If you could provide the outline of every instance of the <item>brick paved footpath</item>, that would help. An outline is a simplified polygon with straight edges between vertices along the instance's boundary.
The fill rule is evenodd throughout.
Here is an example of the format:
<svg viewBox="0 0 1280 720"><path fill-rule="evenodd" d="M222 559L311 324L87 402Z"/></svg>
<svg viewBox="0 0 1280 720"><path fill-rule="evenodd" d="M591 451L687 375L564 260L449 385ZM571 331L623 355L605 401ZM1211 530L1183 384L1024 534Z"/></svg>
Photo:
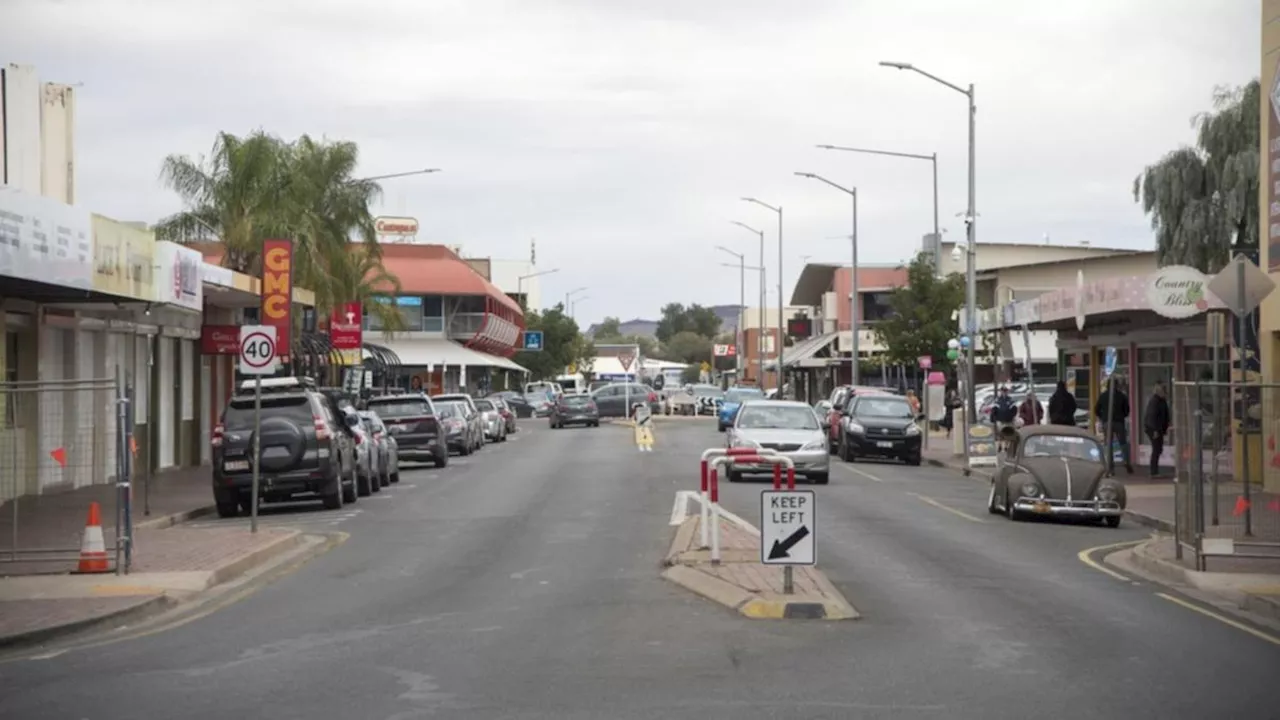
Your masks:
<svg viewBox="0 0 1280 720"><path fill-rule="evenodd" d="M680 555L679 562L695 565L698 570L730 583L750 592L768 596L783 596L783 566L767 566L760 562L760 537L735 523L722 519L720 525L722 564L718 566L711 565L708 551L699 551L700 538L699 519L695 522L689 549ZM819 581L817 571L807 566L794 566L793 583L795 595L830 596L827 583Z"/></svg>

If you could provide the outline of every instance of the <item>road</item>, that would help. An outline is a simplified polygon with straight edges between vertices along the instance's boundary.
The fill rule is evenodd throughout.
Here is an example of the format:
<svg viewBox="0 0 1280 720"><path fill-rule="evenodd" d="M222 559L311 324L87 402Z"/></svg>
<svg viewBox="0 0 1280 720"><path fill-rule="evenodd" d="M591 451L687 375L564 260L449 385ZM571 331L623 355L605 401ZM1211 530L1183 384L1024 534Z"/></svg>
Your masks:
<svg viewBox="0 0 1280 720"><path fill-rule="evenodd" d="M869 464L835 467L830 486L819 487L818 551L820 564L865 617L857 623L750 621L659 579L675 490L693 487L698 451L722 441L709 423L661 423L654 453L638 453L625 428L551 430L530 420L518 438L445 469L404 472L402 484L361 502L339 525L349 541L235 604L185 624L139 638L0 666L0 717L93 719L270 717L343 720L433 718L645 719L662 718L1244 718L1277 717L1279 701L1268 690L1280 663L1280 647L1156 595L1161 587L1119 579L1080 562L1078 550L1144 536L1142 530L1010 522L984 514L982 487L945 471ZM724 506L745 518L756 518L760 485L725 485Z"/></svg>

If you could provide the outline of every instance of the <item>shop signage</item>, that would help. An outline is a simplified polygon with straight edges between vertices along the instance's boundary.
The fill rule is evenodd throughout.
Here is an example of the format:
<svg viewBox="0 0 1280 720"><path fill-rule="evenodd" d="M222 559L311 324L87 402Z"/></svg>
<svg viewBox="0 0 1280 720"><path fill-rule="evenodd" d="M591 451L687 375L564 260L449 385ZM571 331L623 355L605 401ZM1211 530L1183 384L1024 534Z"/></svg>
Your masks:
<svg viewBox="0 0 1280 720"><path fill-rule="evenodd" d="M277 330L277 355L282 362L288 362L291 345L292 275L292 241L287 239L271 239L263 241L262 260L263 272L262 279L260 324L275 326Z"/></svg>
<svg viewBox="0 0 1280 720"><path fill-rule="evenodd" d="M201 353L207 355L239 355L239 341L240 327L236 325L204 325L201 329Z"/></svg>
<svg viewBox="0 0 1280 720"><path fill-rule="evenodd" d="M1265 189L1266 209L1266 219L1267 273L1274 273L1280 270L1280 198L1280 61L1277 61L1269 86L1266 119L1266 159L1263 165L1266 169L1263 177L1259 178L1260 182Z"/></svg>
<svg viewBox="0 0 1280 720"><path fill-rule="evenodd" d="M374 220L376 234L384 236L417 236L419 224L415 217L379 217Z"/></svg>
<svg viewBox="0 0 1280 720"><path fill-rule="evenodd" d="M1164 317L1175 319L1185 319L1201 313L1209 308L1209 299L1207 295L1207 277L1193 267L1179 265L1160 268L1148 276L1146 286L1146 296L1151 310Z"/></svg>
<svg viewBox="0 0 1280 720"><path fill-rule="evenodd" d="M93 215L91 224L94 250L94 264L93 287L95 291L142 301L151 301L156 299L154 284L156 242L151 231L118 222L99 215Z"/></svg>
<svg viewBox="0 0 1280 720"><path fill-rule="evenodd" d="M156 242L154 254L155 258L154 298L157 302L175 305L191 310L203 311L202 271L203 259L199 251L167 241Z"/></svg>
<svg viewBox="0 0 1280 720"><path fill-rule="evenodd" d="M334 308L330 321L330 339L332 347L337 350L357 350L361 348L362 342L362 307L360 302L349 302Z"/></svg>
<svg viewBox="0 0 1280 720"><path fill-rule="evenodd" d="M81 290L93 289L94 262L91 217L89 213L49 198L24 193L10 186L0 185L0 275Z"/></svg>

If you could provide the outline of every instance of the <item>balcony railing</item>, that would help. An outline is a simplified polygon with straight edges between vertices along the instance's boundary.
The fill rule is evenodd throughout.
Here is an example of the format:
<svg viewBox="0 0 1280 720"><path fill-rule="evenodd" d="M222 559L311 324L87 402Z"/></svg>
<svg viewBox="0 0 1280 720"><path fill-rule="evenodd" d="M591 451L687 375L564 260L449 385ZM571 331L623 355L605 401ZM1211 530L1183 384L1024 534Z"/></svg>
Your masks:
<svg viewBox="0 0 1280 720"><path fill-rule="evenodd" d="M485 325L486 313L457 313L450 319L447 333L450 339L464 342L474 337Z"/></svg>

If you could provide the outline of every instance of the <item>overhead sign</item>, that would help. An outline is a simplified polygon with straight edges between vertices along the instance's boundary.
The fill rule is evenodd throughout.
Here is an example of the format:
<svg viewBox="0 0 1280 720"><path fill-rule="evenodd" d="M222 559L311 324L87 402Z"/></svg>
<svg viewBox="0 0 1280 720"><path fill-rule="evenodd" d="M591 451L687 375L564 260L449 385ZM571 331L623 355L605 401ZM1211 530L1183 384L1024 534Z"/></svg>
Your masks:
<svg viewBox="0 0 1280 720"><path fill-rule="evenodd" d="M736 356L736 346L731 344L717 344L713 346L713 353L715 357L732 357Z"/></svg>
<svg viewBox="0 0 1280 720"><path fill-rule="evenodd" d="M240 327L240 354L239 369L242 374L251 375L269 375L274 373L277 357L277 327L270 325L248 325Z"/></svg>
<svg viewBox="0 0 1280 720"><path fill-rule="evenodd" d="M1209 281L1208 289L1222 301L1236 316L1251 313L1275 288L1275 283L1261 269L1242 254L1237 254L1222 270Z"/></svg>
<svg viewBox="0 0 1280 720"><path fill-rule="evenodd" d="M379 217L374 220L376 234L387 236L416 236L419 229L419 224L416 218L408 217Z"/></svg>
<svg viewBox="0 0 1280 720"><path fill-rule="evenodd" d="M761 562L768 565L814 565L816 560L816 510L815 493L811 490L788 490L784 491L761 491Z"/></svg>
<svg viewBox="0 0 1280 720"><path fill-rule="evenodd" d="M1173 319L1183 319L1192 317L1208 309L1209 305L1206 289L1208 278L1194 267L1178 265L1161 268L1150 274L1147 279L1146 296L1151 309L1159 315Z"/></svg>
<svg viewBox="0 0 1280 720"><path fill-rule="evenodd" d="M523 349L526 351L538 352L544 350L544 336L543 331L524 331L523 336Z"/></svg>
<svg viewBox="0 0 1280 720"><path fill-rule="evenodd" d="M292 241L287 239L269 239L263 241L262 259L261 322L276 328L277 351L281 360L287 362L289 357L292 299Z"/></svg>
<svg viewBox="0 0 1280 720"><path fill-rule="evenodd" d="M620 364L625 372L629 372L635 358L635 353L622 353L617 356Z"/></svg>

